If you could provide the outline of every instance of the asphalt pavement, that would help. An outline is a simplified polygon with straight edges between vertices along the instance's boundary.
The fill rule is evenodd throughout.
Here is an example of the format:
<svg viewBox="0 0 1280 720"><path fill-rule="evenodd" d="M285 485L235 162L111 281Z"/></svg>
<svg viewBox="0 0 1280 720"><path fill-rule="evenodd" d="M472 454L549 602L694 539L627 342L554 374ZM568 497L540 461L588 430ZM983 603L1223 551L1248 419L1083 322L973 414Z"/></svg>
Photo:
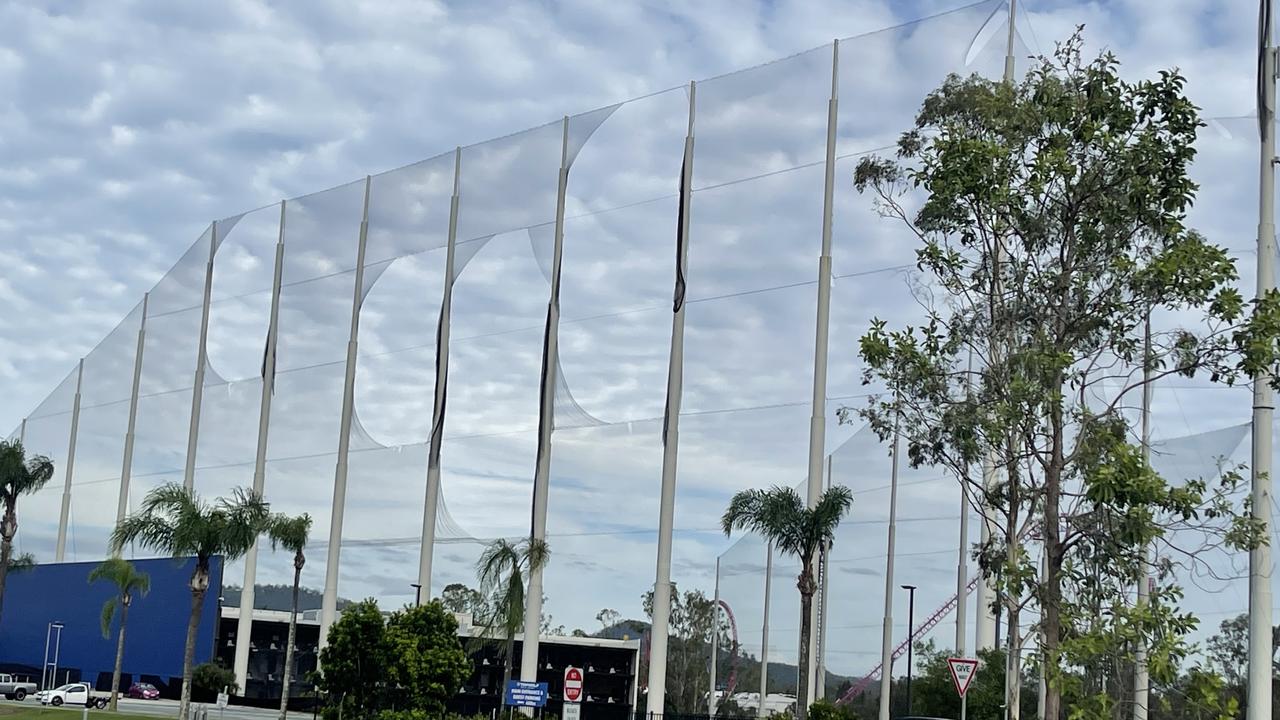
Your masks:
<svg viewBox="0 0 1280 720"><path fill-rule="evenodd" d="M158 717L177 718L179 702L169 700L141 700L121 698L118 704L120 713L143 715L153 715ZM208 720L270 720L278 717L278 710L230 705L225 710L208 703ZM312 715L300 713L290 713L290 717L309 720Z"/></svg>

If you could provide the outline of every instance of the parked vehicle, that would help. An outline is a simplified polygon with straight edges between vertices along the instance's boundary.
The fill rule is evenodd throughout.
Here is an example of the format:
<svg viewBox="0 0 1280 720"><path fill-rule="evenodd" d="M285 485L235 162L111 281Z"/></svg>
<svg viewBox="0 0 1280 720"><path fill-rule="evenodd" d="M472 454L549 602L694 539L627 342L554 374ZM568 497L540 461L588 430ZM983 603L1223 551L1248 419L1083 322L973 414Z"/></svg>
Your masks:
<svg viewBox="0 0 1280 720"><path fill-rule="evenodd" d="M38 688L35 683L27 682L19 682L14 676L7 674L0 674L0 694L6 699L22 701L29 695L33 695L37 692Z"/></svg>
<svg viewBox="0 0 1280 720"><path fill-rule="evenodd" d="M129 687L126 694L128 698L137 699L152 700L159 699L160 695L159 691L153 684L147 683L135 683Z"/></svg>
<svg viewBox="0 0 1280 720"><path fill-rule="evenodd" d="M104 696L95 695L88 683L70 683L48 691L43 691L37 694L42 705L59 706L67 705L103 709L107 707L108 699Z"/></svg>

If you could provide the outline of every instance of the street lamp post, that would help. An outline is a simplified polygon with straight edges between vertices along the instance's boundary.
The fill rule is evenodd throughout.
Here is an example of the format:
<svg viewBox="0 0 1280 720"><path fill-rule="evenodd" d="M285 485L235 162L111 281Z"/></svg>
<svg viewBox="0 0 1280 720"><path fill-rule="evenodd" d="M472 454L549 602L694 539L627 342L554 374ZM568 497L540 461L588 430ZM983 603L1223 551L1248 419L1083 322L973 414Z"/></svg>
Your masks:
<svg viewBox="0 0 1280 720"><path fill-rule="evenodd" d="M912 638L914 623L914 594L917 587L913 585L904 585L900 587L909 592L908 626L907 651L907 682L906 686L907 708L907 716L912 715L912 689L913 667L913 649Z"/></svg>
<svg viewBox="0 0 1280 720"><path fill-rule="evenodd" d="M416 583L412 583L409 585L415 589L415 607L420 606L422 584Z"/></svg>

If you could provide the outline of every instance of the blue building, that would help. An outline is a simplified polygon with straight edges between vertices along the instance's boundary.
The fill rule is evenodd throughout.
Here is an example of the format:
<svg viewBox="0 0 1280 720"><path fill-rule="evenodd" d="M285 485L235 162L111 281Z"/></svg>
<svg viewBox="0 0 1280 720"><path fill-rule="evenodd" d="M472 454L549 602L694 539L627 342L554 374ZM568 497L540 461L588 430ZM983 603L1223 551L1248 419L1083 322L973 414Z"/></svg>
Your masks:
<svg viewBox="0 0 1280 720"><path fill-rule="evenodd" d="M41 564L32 569L9 574L0 621L0 672L12 673L39 683L57 656L57 676L47 684L81 681L108 688L115 661L116 639L114 627L110 639L102 636L100 622L103 603L115 594L115 586L106 581L88 582L88 576L99 562ZM194 567L194 559L157 558L132 560L136 567L150 576L150 593L135 597L130 608L123 665L122 689L134 682L151 682L166 696L176 697L180 688L186 630L190 616L191 596L188 584ZM214 659L223 564L221 558L211 560L211 580L197 631L196 663ZM60 640L53 623L62 624Z"/></svg>

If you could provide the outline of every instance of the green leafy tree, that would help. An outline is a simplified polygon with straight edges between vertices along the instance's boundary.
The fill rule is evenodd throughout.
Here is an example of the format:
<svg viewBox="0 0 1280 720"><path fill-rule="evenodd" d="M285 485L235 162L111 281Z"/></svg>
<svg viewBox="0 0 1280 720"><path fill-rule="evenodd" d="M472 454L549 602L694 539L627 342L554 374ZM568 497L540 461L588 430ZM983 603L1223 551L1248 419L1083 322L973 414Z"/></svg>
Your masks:
<svg viewBox="0 0 1280 720"><path fill-rule="evenodd" d="M438 600L415 607L408 607L392 614L387 624L386 640L391 659L388 676L398 689L398 699L406 703L414 710L437 716L444 711L446 702L455 695L471 672L470 662L457 636L457 620Z"/></svg>
<svg viewBox="0 0 1280 720"><path fill-rule="evenodd" d="M230 498L220 498L210 503L204 501L194 492L172 482L156 488L146 495L138 512L123 519L111 535L112 553L118 555L126 545L131 544L178 558L194 557L195 565L188 584L192 599L185 644L179 714L181 720L189 718L197 629L210 582L210 559L221 555L226 562L245 556L261 533L266 530L270 519L269 507L257 493L237 488Z"/></svg>
<svg viewBox="0 0 1280 720"><path fill-rule="evenodd" d="M489 615L491 611L487 598L478 591L461 583L451 583L444 588L439 599L445 608L455 613L466 613L471 615L474 619L481 620Z"/></svg>
<svg viewBox="0 0 1280 720"><path fill-rule="evenodd" d="M916 644L916 666L912 689L912 714L928 717L959 718L960 700L955 688L948 662L949 653L937 648L933 641ZM967 692L967 716L977 718L997 718L1002 716L1004 707L1006 654L1002 649L986 649L978 652L979 665ZM1022 695L1033 703L1039 678L1026 668L1021 675ZM896 694L905 697L905 692Z"/></svg>
<svg viewBox="0 0 1280 720"><path fill-rule="evenodd" d="M198 664L193 670L191 683L194 688L201 691L207 695L213 695L226 691L233 694L240 690L235 680L234 671L224 665L218 660Z"/></svg>
<svg viewBox="0 0 1280 720"><path fill-rule="evenodd" d="M926 317L917 327L896 329L877 319L859 344L867 382L886 389L859 411L885 439L901 428L912 464L942 466L961 478L996 530L977 558L986 577L996 577L1008 622L1012 677L1018 677L1021 652L1018 613L1031 602L1038 605L1047 673L1046 717L1062 717L1064 696L1101 699L1078 684L1101 650L1129 663L1139 642L1147 647L1153 683L1172 682L1196 618L1178 611L1179 591L1168 573L1142 608L1125 601L1147 566L1150 548L1193 562L1209 547L1246 550L1262 540L1250 512L1231 499L1242 479L1235 470L1173 484L1154 471L1129 439L1138 435L1120 410L1147 384L1175 374L1231 382L1276 367L1280 296L1273 292L1250 308L1236 288L1237 271L1227 252L1184 224L1198 188L1188 175L1201 122L1176 70L1136 83L1121 79L1113 55L1083 61L1078 33L1015 84L951 77L925 99L913 129L901 135L896 159L866 158L855 171L855 187L874 196L878 210L916 235ZM1203 547L1171 549L1164 539L1182 528L1206 537ZM1020 540L1032 529L1040 535L1047 564L1045 577ZM1002 475L990 488L971 475L985 456ZM1175 314L1180 328L1145 334L1149 319ZM1094 402L1107 377L1124 382L1120 390ZM1072 707L1076 717L1104 717L1109 707ZM1011 720L1020 716L1016 681L1008 701Z"/></svg>
<svg viewBox="0 0 1280 720"><path fill-rule="evenodd" d="M43 456L26 457L23 446L19 441L0 440L0 501L3 505L3 516L0 520L0 610L2 610L5 586L8 572L13 561L13 540L18 529L17 506L19 498L40 491L53 476L54 466L48 458Z"/></svg>
<svg viewBox="0 0 1280 720"><path fill-rule="evenodd" d="M340 708L346 716L363 717L374 714L382 705L391 657L385 621L376 601L369 599L349 606L331 626L326 644L319 653L320 666L317 687L329 695L329 706Z"/></svg>
<svg viewBox="0 0 1280 720"><path fill-rule="evenodd" d="M808 663L812 621L812 603L817 587L813 565L819 551L833 542L835 532L853 501L851 492L843 486L835 486L825 491L812 508L808 507L795 491L790 488L779 486L769 490L747 490L736 493L722 517L721 525L727 537L735 530L754 532L768 540L777 552L799 558L801 569L797 582L801 598L799 661L799 684L796 707L798 720L805 720L808 708L808 689L811 670Z"/></svg>
<svg viewBox="0 0 1280 720"><path fill-rule="evenodd" d="M286 720L291 678L294 670L294 658L301 575L306 560L304 553L313 521L307 513L297 516L277 515L271 518L267 530L273 549L281 548L293 553L293 562L294 574L284 669L282 680L280 710L280 720Z"/></svg>
<svg viewBox="0 0 1280 720"><path fill-rule="evenodd" d="M116 593L104 602L101 618L101 630L104 638L110 638L111 627L117 615L119 616L119 626L109 705L111 711L116 711L122 671L128 613L135 595L145 595L149 592L150 584L149 575L139 570L130 562L118 557L112 557L102 562L87 577L90 584L104 579L115 586Z"/></svg>
<svg viewBox="0 0 1280 720"><path fill-rule="evenodd" d="M718 624L714 601L698 590L680 592L676 583L672 583L667 663L666 706L676 713L703 714L706 708L706 694L710 684L708 660L713 633L719 633L719 648L728 648L730 634L727 619L720 616ZM642 596L642 606L647 617L652 618L653 594L651 589ZM618 623L615 619L609 627Z"/></svg>
<svg viewBox="0 0 1280 720"><path fill-rule="evenodd" d="M504 661L503 688L511 680L514 637L523 627L525 609L526 577L546 565L550 557L550 549L545 541L529 538L514 543L505 539L497 539L487 546L477 564L477 571L482 594L491 598L489 617L483 621L483 636L489 638L500 637L505 639L503 651Z"/></svg>

